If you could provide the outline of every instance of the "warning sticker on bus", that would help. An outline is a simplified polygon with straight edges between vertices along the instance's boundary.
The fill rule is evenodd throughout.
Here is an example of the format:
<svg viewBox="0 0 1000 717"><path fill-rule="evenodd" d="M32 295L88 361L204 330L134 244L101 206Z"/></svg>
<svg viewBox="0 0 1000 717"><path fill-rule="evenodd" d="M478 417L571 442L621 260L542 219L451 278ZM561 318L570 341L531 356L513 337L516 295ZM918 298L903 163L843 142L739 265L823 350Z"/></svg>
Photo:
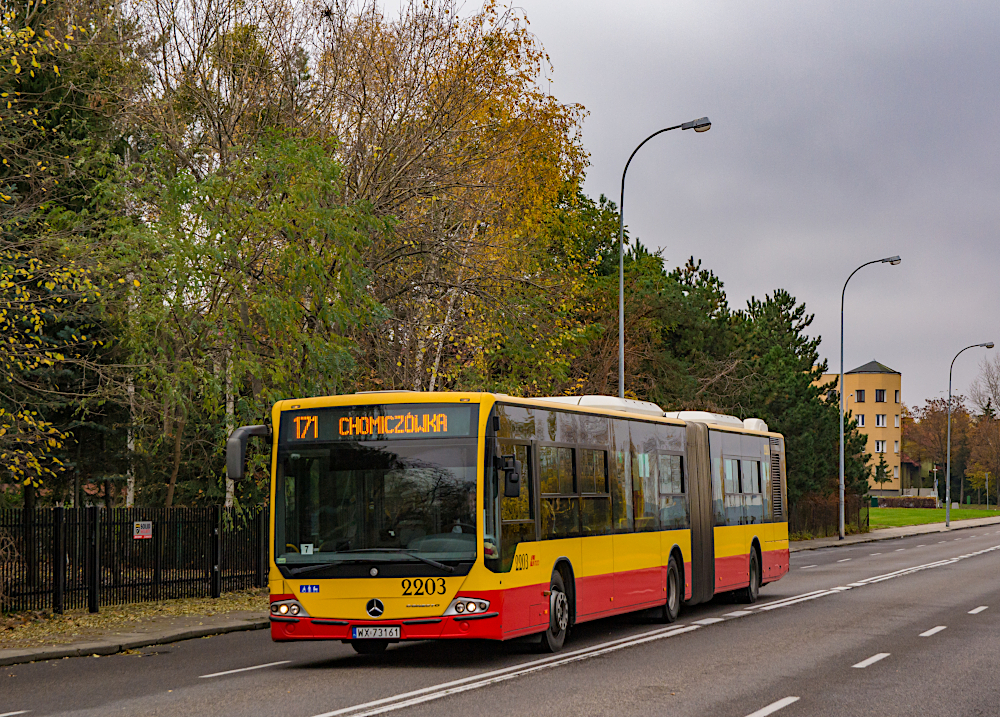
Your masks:
<svg viewBox="0 0 1000 717"><path fill-rule="evenodd" d="M289 443L339 441L373 441L420 438L468 437L477 433L478 405L474 404L389 404L324 408L307 411L289 411L281 414L281 441Z"/></svg>

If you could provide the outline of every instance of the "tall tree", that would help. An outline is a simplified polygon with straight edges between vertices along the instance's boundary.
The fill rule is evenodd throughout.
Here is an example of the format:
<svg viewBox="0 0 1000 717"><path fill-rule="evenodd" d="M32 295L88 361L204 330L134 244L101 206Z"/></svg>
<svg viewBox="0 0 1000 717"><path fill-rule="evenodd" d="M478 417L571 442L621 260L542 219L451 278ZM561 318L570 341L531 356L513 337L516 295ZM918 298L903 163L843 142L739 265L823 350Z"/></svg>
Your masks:
<svg viewBox="0 0 1000 717"><path fill-rule="evenodd" d="M814 317L786 291L780 289L762 299L751 298L745 311L738 312L733 318L736 340L755 379L751 390L743 396L737 408L737 415L759 417L766 421L769 427L785 435L788 470L788 490L791 501L806 493L831 493L837 489L839 471L839 413L836 401L825 398L831 386L817 383L828 366L818 356L819 337L809 337L806 332ZM845 428L845 479L847 490L862 495L867 493L870 455L865 452L865 438L857 429L855 421L850 420Z"/></svg>

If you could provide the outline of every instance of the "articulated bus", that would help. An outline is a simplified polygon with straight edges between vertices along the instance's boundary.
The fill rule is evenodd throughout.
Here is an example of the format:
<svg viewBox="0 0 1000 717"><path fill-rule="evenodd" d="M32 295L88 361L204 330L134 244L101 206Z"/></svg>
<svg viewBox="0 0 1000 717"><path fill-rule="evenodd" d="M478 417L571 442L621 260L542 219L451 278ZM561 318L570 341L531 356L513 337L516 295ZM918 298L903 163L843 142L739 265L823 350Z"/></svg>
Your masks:
<svg viewBox="0 0 1000 717"><path fill-rule="evenodd" d="M665 622L675 621L683 603L695 604L732 591L744 602L755 602L760 585L775 581L788 571L784 440L761 421L701 412L664 413L656 404L602 396L524 399L489 393L375 392L281 401L274 406L270 425L237 428L227 444L227 470L232 479L242 479L248 437L265 437L272 446L270 598L271 635L274 640L342 640L364 655L383 651L389 643L407 640L468 638L502 640L532 636L542 650L559 651L573 624L650 608Z"/></svg>

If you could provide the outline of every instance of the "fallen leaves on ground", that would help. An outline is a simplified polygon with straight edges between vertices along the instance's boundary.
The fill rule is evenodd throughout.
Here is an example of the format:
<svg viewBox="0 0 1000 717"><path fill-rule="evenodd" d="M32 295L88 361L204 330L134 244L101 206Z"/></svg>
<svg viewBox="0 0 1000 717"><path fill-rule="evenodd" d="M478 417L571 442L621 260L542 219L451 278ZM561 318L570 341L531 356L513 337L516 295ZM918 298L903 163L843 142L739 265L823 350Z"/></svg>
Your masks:
<svg viewBox="0 0 1000 717"><path fill-rule="evenodd" d="M0 615L0 648L25 648L74 642L85 638L96 639L107 634L142 632L163 624L196 624L193 619L239 613L257 613L262 616L267 614L268 591L264 589L223 594L220 598L187 598L103 607L95 615L82 610L68 611L62 615L54 614L47 610Z"/></svg>

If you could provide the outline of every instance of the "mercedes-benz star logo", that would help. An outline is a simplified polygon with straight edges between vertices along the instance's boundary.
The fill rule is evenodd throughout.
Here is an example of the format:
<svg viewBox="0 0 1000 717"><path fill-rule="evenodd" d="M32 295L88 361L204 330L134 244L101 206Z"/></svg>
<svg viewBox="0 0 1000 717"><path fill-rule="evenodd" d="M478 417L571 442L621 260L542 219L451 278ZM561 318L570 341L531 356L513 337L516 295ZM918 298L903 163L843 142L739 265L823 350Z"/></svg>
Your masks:
<svg viewBox="0 0 1000 717"><path fill-rule="evenodd" d="M373 618L379 618L384 612L384 606L381 600L377 599L370 599L366 605L366 612Z"/></svg>

